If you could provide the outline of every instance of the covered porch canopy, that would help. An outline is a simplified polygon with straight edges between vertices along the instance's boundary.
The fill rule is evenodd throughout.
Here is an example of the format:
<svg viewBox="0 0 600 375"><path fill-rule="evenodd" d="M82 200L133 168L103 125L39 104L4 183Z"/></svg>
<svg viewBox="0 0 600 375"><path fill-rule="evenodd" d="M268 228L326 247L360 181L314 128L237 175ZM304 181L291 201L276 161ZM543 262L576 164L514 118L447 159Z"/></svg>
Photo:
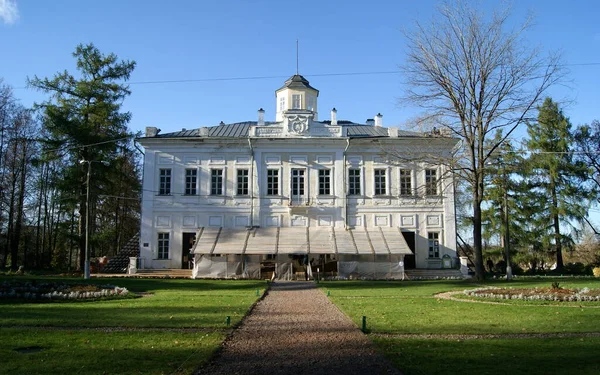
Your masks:
<svg viewBox="0 0 600 375"><path fill-rule="evenodd" d="M195 261L193 277L226 278L267 278L267 264L271 264L276 278L290 278L298 270L312 272L311 265L313 261L321 265L321 271L330 270L330 275L339 278L395 279L404 277L403 257L407 254L412 254L399 228L387 228L379 227L368 229L364 228L348 229L324 227L234 228L204 227L198 230L195 243L192 248ZM335 262L335 270L332 270L332 262Z"/></svg>

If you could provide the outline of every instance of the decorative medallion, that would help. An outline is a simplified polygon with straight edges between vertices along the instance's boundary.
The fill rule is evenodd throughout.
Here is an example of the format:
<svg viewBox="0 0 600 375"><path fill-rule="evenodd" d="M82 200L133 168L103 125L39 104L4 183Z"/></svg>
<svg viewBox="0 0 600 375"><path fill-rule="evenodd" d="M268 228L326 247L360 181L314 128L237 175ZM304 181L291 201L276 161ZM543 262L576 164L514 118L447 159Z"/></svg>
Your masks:
<svg viewBox="0 0 600 375"><path fill-rule="evenodd" d="M309 120L308 116L297 115L293 115L288 117L288 126L289 132L300 135L304 133L308 130L308 120Z"/></svg>

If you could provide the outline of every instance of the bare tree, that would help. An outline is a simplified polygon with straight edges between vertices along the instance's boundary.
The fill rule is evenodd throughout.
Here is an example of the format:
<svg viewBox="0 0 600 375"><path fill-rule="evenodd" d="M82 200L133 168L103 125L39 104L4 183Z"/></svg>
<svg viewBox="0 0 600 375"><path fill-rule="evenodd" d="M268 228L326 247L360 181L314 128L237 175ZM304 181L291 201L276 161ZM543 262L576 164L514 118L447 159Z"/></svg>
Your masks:
<svg viewBox="0 0 600 375"><path fill-rule="evenodd" d="M482 254L481 205L483 198L485 165L493 151L509 137L519 125L526 121L545 90L564 76L564 71L559 64L559 55L541 56L540 50L527 48L523 35L530 25L529 17L519 28L508 30L510 10L496 11L488 18L480 11L461 2L440 6L438 17L428 27L417 22L414 30L406 33L408 41L408 56L402 68L408 88L402 99L405 103L419 106L440 125L446 127L463 141L463 160L456 168L459 177L466 180L472 192L473 228L476 279L483 279L484 271ZM504 129L504 137L491 145L485 141L493 137L497 129Z"/></svg>

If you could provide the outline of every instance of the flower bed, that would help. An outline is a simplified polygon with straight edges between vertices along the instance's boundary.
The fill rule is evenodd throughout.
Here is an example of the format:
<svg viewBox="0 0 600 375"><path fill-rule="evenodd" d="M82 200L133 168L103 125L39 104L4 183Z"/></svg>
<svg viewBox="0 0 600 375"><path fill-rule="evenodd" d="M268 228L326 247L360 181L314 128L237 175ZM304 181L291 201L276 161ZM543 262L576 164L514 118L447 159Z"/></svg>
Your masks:
<svg viewBox="0 0 600 375"><path fill-rule="evenodd" d="M468 296L495 299L507 299L536 300L565 302L586 301L600 301L600 289L594 289L584 288L580 289L560 288L480 288L482 289L467 290L463 293Z"/></svg>
<svg viewBox="0 0 600 375"><path fill-rule="evenodd" d="M128 297L130 293L126 288L110 285L69 284L61 282L50 283L46 282L41 283L37 283L33 281L24 282L16 281L5 281L0 286L0 299L20 299L36 301L37 300L85 300L102 299L112 297Z"/></svg>

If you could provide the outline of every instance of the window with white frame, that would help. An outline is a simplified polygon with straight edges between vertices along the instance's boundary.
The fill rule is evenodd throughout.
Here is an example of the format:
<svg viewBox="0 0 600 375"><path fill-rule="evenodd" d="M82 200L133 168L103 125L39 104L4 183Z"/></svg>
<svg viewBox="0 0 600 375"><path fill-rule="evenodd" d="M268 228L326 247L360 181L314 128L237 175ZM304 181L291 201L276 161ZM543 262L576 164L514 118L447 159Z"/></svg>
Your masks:
<svg viewBox="0 0 600 375"><path fill-rule="evenodd" d="M267 172L267 195L279 195L279 170L275 169L268 169Z"/></svg>
<svg viewBox="0 0 600 375"><path fill-rule="evenodd" d="M249 170L247 169L238 169L237 172L237 195L248 195L249 193Z"/></svg>
<svg viewBox="0 0 600 375"><path fill-rule="evenodd" d="M196 195L197 193L197 169L186 169L185 172L185 189L184 194L187 195Z"/></svg>
<svg viewBox="0 0 600 375"><path fill-rule="evenodd" d="M351 195L360 195L362 194L361 185L361 170L356 168L352 168L348 170L348 188L349 186L348 194Z"/></svg>
<svg viewBox="0 0 600 375"><path fill-rule="evenodd" d="M386 169L375 169L374 172L374 195L386 195L386 171L387 173Z"/></svg>
<svg viewBox="0 0 600 375"><path fill-rule="evenodd" d="M292 198L299 197L305 197L305 174L306 170L304 169L293 168L291 171L291 192Z"/></svg>
<svg viewBox="0 0 600 375"><path fill-rule="evenodd" d="M302 102L302 98L301 94L293 94L292 97L292 109L301 109Z"/></svg>
<svg viewBox="0 0 600 375"><path fill-rule="evenodd" d="M400 195L412 195L412 171L409 169L401 169L400 172Z"/></svg>
<svg viewBox="0 0 600 375"><path fill-rule="evenodd" d="M170 195L171 193L171 170L170 168L168 169L160 169L159 172L159 195Z"/></svg>
<svg viewBox="0 0 600 375"><path fill-rule="evenodd" d="M314 106L315 100L314 96L310 95L307 95L306 102L307 100L307 104L306 109L312 111L314 111Z"/></svg>
<svg viewBox="0 0 600 375"><path fill-rule="evenodd" d="M319 195L331 195L331 170L327 169L321 169L318 171L319 179Z"/></svg>
<svg viewBox="0 0 600 375"><path fill-rule="evenodd" d="M437 171L434 169L426 169L425 172L425 194L428 195L438 195L438 186Z"/></svg>
<svg viewBox="0 0 600 375"><path fill-rule="evenodd" d="M439 233L437 232L428 232L428 241L429 257L432 258L439 258Z"/></svg>
<svg viewBox="0 0 600 375"><path fill-rule="evenodd" d="M169 233L158 233L158 249L157 258L160 259L169 259Z"/></svg>
<svg viewBox="0 0 600 375"><path fill-rule="evenodd" d="M285 96L281 96L279 99L279 110L280 112L285 110L285 106L286 100Z"/></svg>
<svg viewBox="0 0 600 375"><path fill-rule="evenodd" d="M223 195L223 169L212 169L211 172L211 195Z"/></svg>

